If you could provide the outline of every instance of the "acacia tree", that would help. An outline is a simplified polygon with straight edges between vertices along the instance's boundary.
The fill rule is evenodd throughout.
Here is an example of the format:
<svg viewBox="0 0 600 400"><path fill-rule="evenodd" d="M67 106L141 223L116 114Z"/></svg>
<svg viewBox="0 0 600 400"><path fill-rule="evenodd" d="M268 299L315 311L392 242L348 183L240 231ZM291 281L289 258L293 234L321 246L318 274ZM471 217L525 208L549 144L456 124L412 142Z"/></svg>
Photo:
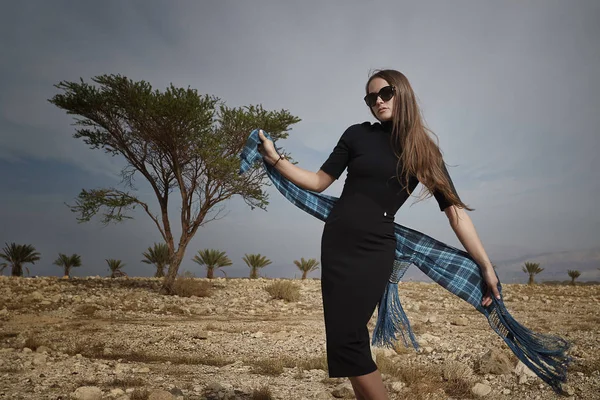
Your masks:
<svg viewBox="0 0 600 400"><path fill-rule="evenodd" d="M576 270L568 270L568 275L571 279L571 285L575 285L575 279L579 277L581 275L580 271Z"/></svg>
<svg viewBox="0 0 600 400"><path fill-rule="evenodd" d="M259 127L269 132L274 140L285 139L290 126L301 121L286 110L266 111L260 105L231 108L214 96L200 95L195 89L170 86L163 91L153 90L149 82L141 81L135 82L121 75L103 75L92 78L92 85L85 82L61 82L54 86L62 92L49 99L51 103L77 117L75 138L81 138L93 149L101 149L112 156L121 155L127 163L122 171L123 185L134 192L133 178L137 173L148 182L158 202L159 212L154 214L149 205L133 193L113 188L82 190L74 205L68 205L80 222L88 221L102 209L102 222L106 224L132 218L126 215L127 211L139 207L152 219L169 249L170 263L162 288L165 293L173 293L173 285L187 246L201 225L220 218L225 201L238 194L252 208L266 209L268 196L263 189L266 175L258 165L243 175L239 174L239 155L251 130ZM180 237L176 238L168 215L169 201L174 192L179 195Z"/></svg>

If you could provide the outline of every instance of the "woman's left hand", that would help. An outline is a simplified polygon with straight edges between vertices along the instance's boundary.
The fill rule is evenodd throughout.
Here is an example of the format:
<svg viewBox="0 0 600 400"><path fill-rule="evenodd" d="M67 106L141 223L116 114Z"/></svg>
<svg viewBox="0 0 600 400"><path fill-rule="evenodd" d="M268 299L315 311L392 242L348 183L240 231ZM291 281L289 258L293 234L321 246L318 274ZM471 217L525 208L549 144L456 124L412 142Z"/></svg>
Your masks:
<svg viewBox="0 0 600 400"><path fill-rule="evenodd" d="M498 279L492 267L482 268L481 270L482 276L487 286L487 290L483 297L482 302L482 306L486 307L492 304L492 296L497 297L495 298L500 299L500 294L497 287L498 283Z"/></svg>

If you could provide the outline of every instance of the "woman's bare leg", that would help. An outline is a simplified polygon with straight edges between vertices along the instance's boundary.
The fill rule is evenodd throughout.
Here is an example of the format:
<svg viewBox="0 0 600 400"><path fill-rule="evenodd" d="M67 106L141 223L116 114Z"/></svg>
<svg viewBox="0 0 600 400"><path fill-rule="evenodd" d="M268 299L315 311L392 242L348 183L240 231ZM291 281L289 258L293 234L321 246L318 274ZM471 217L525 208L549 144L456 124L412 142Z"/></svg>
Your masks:
<svg viewBox="0 0 600 400"><path fill-rule="evenodd" d="M362 395L361 400L389 400L389 398L381 377L379 370L375 370L374 372L364 375L352 377L349 378L356 394L359 400L358 394Z"/></svg>

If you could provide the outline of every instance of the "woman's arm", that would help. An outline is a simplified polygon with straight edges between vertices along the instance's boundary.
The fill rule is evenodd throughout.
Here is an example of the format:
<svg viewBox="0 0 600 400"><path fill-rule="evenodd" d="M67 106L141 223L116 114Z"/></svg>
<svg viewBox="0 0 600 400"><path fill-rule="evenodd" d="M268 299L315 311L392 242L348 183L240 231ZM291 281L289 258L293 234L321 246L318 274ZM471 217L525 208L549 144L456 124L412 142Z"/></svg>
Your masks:
<svg viewBox="0 0 600 400"><path fill-rule="evenodd" d="M500 298L497 288L497 279L491 263L479 238L473 223L469 216L464 209L452 205L444 209L444 211L454 232L461 243L469 254L479 266L483 277L488 285L488 290L482 302L484 306L491 304L490 291L496 298Z"/></svg>
<svg viewBox="0 0 600 400"><path fill-rule="evenodd" d="M280 158L280 156L275 149L272 141L268 141L260 129L259 134L262 144L259 148L259 150L268 164L273 165L287 179L303 189L319 192L323 191L332 184L335 178L321 170L315 173L301 168L293 164L284 158Z"/></svg>
<svg viewBox="0 0 600 400"><path fill-rule="evenodd" d="M444 211L454 232L461 243L467 251L473 258L479 266L486 268L493 268L480 240L473 223L466 211L464 209L454 206L448 206Z"/></svg>
<svg viewBox="0 0 600 400"><path fill-rule="evenodd" d="M303 169L293 164L286 159L285 158L281 159L277 162L277 159L274 160L267 157L266 161L272 165L276 162L277 163L275 167L285 178L302 188L316 192L321 192L331 185L335 179L323 171L314 172Z"/></svg>

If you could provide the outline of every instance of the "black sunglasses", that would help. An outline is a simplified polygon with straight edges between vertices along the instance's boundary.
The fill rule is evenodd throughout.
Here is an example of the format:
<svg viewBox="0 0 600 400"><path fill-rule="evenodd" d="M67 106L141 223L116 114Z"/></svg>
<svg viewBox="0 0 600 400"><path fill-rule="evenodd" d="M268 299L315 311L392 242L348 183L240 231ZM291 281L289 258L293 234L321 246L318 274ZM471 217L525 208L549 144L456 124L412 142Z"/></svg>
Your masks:
<svg viewBox="0 0 600 400"><path fill-rule="evenodd" d="M369 107L373 107L376 103L379 96L384 102L390 100L394 96L395 92L395 87L390 85L391 86L386 86L382 88L376 94L375 92L369 93L363 98L365 102Z"/></svg>

